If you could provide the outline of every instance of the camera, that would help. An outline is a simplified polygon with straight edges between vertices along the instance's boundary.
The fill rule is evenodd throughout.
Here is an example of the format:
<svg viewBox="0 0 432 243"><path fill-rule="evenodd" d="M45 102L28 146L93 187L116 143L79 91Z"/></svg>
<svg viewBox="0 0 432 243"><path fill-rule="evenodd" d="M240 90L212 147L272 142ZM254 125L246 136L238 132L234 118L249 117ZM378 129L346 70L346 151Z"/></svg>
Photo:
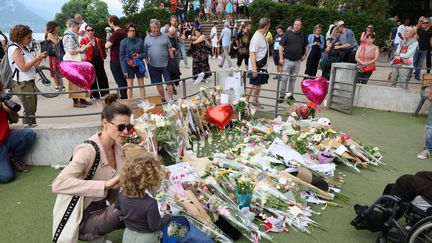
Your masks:
<svg viewBox="0 0 432 243"><path fill-rule="evenodd" d="M21 110L21 106L15 102L9 99L13 98L11 97L13 96L2 92L0 92L0 102L1 102L7 106L10 110L17 112Z"/></svg>

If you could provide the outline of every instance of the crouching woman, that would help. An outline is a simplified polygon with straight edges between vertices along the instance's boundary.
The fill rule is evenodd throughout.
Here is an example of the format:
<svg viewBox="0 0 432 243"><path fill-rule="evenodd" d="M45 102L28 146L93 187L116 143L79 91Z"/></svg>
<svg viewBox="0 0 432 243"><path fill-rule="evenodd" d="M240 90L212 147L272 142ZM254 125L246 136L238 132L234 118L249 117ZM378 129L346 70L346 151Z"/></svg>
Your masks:
<svg viewBox="0 0 432 243"><path fill-rule="evenodd" d="M97 133L91 137L86 142L81 144L76 147L71 161L62 171L53 182L52 189L54 193L83 197L83 207L82 218L79 224L79 231L78 238L81 240L91 240L104 239L105 235L117 229L125 228L124 223L120 217L120 211L114 208L114 205L120 184L118 173L122 167L125 159L121 147L124 143L129 130L133 127L130 123L131 109L127 106L116 101L118 97L116 94L110 94L105 99L106 105L102 112L102 131ZM99 161L92 179L85 179L93 165L95 160ZM54 224L54 230L58 227ZM60 234L65 234L69 231L67 231Z"/></svg>

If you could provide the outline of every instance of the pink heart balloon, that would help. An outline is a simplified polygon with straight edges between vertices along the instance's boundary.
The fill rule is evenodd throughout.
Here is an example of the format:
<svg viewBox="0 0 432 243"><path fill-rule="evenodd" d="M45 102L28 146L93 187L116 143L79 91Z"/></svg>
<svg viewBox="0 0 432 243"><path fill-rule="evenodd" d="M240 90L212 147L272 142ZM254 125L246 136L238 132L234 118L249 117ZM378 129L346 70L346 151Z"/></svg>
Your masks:
<svg viewBox="0 0 432 243"><path fill-rule="evenodd" d="M319 77L315 79L307 79L302 81L301 86L302 91L309 100L318 106L320 105L325 98L328 90L328 83L326 78L322 77Z"/></svg>
<svg viewBox="0 0 432 243"><path fill-rule="evenodd" d="M59 64L59 68L61 75L62 75L75 85L80 88L82 88L90 92L90 88L94 82L96 77L95 73L95 69L91 63L84 61L80 62L76 61L63 61Z"/></svg>

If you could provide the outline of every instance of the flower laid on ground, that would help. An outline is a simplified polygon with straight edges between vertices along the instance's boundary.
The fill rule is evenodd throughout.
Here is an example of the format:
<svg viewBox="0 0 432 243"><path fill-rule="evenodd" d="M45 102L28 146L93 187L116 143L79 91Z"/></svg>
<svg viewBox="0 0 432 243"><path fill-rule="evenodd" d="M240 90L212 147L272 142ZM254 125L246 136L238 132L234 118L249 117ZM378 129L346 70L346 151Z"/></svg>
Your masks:
<svg viewBox="0 0 432 243"><path fill-rule="evenodd" d="M311 119L315 118L316 108L317 110L317 105L312 102L307 102L307 106L310 110L309 115L313 118Z"/></svg>
<svg viewBox="0 0 432 243"><path fill-rule="evenodd" d="M335 173L336 165L345 165L357 171L364 167L382 164L379 149L363 144L347 135L332 129L330 122L318 122L319 119L310 119L317 107L314 103L292 105L298 110L294 114L296 118L291 117L284 121L281 117L272 121L261 119L254 119L246 121L243 116L237 121L231 123L232 127L226 129L223 134L208 124L205 115L207 106L218 103L221 90L217 87L212 91L202 88L198 96L191 101L182 101L173 105L169 110L169 114L152 115L146 120L149 125L137 124L137 131L153 129L157 142L176 161L183 159L183 163L189 163L190 176L180 177L183 181L174 187L163 188L166 195L156 197L164 205L169 205L174 215L186 215L190 220L215 241L231 242L224 227L218 228L221 221L231 229L236 228L250 241L256 242L258 238L271 240L271 236L262 231L265 224L266 231L285 232L287 226L311 235L311 228L317 225L312 218L312 214L320 214L309 207L309 203L320 204L323 209L327 206L340 206L332 199L344 197L340 190L346 178ZM249 106L245 100L239 99L234 104L236 113L248 112ZM183 235L174 224L171 228L171 235ZM189 158L182 154L194 154L196 160ZM299 176L301 170L312 179ZM176 180L174 176L166 180L172 183ZM255 218L261 216L264 221ZM186 151L191 148L195 151Z"/></svg>
<svg viewBox="0 0 432 243"><path fill-rule="evenodd" d="M238 193L245 194L250 194L253 192L255 185L251 180L241 177L236 179L235 178L236 186L236 190Z"/></svg>

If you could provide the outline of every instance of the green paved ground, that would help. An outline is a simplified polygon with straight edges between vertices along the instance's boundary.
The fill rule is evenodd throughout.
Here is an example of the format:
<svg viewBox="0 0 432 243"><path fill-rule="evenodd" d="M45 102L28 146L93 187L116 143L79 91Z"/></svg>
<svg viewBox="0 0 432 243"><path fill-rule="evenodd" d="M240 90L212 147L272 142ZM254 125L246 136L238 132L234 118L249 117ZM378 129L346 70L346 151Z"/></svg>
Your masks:
<svg viewBox="0 0 432 243"><path fill-rule="evenodd" d="M360 174L354 174L341 168L340 170L348 175L344 187L344 193L351 197L351 202L342 208L329 208L320 216L313 217L325 230L314 229L313 234L314 238L293 231L274 235L277 242L374 242L376 234L355 230L349 223L354 216L352 205L356 203L369 204L379 196L386 183L393 181L400 175L404 173L410 173L431 168L432 159L424 161L417 160L415 156L423 148L426 117L414 117L409 114L395 113L364 109L355 109L352 116L325 109L320 115L330 118L336 129L348 133L354 137L359 137L362 141L372 145L377 145L381 148L384 159L390 166L378 168L376 172L364 171ZM6 185L0 185L0 242L10 243L19 242L49 242L51 229L51 212L55 197L50 188L50 183L59 171L46 167L36 167L26 174L17 178L14 182ZM121 242L121 230L112 234L109 238L114 242Z"/></svg>

